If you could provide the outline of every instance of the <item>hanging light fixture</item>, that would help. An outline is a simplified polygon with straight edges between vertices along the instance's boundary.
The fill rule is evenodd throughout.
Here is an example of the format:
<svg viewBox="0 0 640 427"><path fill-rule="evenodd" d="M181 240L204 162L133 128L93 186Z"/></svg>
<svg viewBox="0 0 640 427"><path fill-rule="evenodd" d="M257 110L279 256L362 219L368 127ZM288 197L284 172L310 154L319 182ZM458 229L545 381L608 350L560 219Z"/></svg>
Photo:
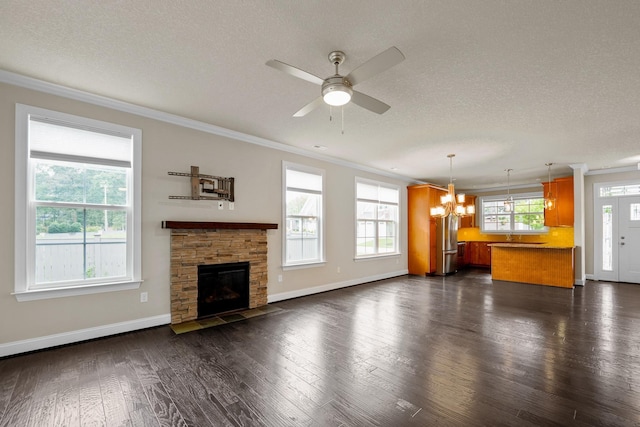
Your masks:
<svg viewBox="0 0 640 427"><path fill-rule="evenodd" d="M335 65L335 75L326 79L322 85L322 95L324 102L331 106L342 106L350 102L353 92L350 81L339 74L339 65L341 65L345 58L345 54L340 51L334 51L329 54L329 60ZM297 77L301 77L298 74Z"/></svg>
<svg viewBox="0 0 640 427"><path fill-rule="evenodd" d="M331 106L342 106L348 103L351 99L353 91L343 77L339 76L335 76L327 79L322 88L322 93L324 102Z"/></svg>
<svg viewBox="0 0 640 427"><path fill-rule="evenodd" d="M475 205L464 206L465 198L465 194L458 194L456 197L452 175L452 160L455 154L449 154L448 157L450 161L450 182L448 185L447 195L441 196L441 206L434 207L430 208L430 212L431 216L435 216L446 217L450 215L460 216L471 215L475 213Z"/></svg>
<svg viewBox="0 0 640 427"><path fill-rule="evenodd" d="M551 167L554 163L547 163L545 164L548 168L548 191L544 199L544 206L545 210L552 210L555 208L556 204L556 200L551 190L551 178L550 173Z"/></svg>
<svg viewBox="0 0 640 427"><path fill-rule="evenodd" d="M504 211L507 212L513 212L514 208L514 202L513 198L510 194L510 172L514 169L506 169L507 175L507 198L504 202Z"/></svg>

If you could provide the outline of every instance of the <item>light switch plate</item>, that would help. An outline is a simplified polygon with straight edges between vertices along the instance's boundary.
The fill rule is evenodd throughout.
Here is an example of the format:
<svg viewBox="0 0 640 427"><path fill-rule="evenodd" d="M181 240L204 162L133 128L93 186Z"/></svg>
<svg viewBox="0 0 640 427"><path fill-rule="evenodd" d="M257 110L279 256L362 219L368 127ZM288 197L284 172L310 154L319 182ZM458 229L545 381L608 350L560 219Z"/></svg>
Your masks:
<svg viewBox="0 0 640 427"><path fill-rule="evenodd" d="M235 206L234 207L234 202L229 202L228 205L229 210L234 210Z"/></svg>

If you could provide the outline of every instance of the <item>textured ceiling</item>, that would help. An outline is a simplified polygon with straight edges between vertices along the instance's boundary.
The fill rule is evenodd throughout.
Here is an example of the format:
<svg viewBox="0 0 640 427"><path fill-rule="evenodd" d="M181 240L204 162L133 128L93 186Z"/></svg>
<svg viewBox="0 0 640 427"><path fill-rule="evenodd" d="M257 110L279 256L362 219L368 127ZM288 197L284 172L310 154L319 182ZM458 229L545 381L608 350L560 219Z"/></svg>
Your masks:
<svg viewBox="0 0 640 427"><path fill-rule="evenodd" d="M586 164L590 170L636 165L640 160L640 2L636 0L446 1L361 0L353 1L171 1L167 0L99 1L3 0L0 4L0 69L201 121L314 152L316 145L327 147L323 154L416 179L443 184L449 180L448 153L456 153L452 171L458 188L474 189L506 185L506 168L512 168L511 184L534 183L547 177L546 162L553 162L552 175L570 175L570 164ZM400 48L407 60L359 85L355 88L392 106L384 115L377 115L350 103L344 109L344 135L341 131L341 109L334 109L332 122L326 105L301 118L291 115L320 94L320 87L265 66L266 60L277 59L325 78L335 72L326 55L333 50L343 50L348 56L340 71L345 74L392 45Z"/></svg>

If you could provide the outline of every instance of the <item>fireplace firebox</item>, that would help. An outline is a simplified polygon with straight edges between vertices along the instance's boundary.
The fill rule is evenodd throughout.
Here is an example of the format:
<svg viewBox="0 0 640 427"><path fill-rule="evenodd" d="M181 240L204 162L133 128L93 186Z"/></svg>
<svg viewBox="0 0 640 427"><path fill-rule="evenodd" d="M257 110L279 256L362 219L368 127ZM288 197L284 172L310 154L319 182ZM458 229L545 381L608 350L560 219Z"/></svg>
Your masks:
<svg viewBox="0 0 640 427"><path fill-rule="evenodd" d="M198 266L198 318L208 317L214 315L237 310L249 308L250 270L250 262L237 262L235 263L201 265Z"/></svg>

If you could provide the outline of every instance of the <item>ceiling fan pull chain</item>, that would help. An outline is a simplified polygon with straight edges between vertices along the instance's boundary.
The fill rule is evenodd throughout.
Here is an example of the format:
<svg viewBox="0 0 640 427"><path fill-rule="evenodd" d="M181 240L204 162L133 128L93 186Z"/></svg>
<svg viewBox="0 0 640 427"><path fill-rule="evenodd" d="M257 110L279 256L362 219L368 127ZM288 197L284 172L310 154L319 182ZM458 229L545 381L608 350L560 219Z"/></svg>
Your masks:
<svg viewBox="0 0 640 427"><path fill-rule="evenodd" d="M331 123L332 119L332 106L329 106L329 120Z"/></svg>
<svg viewBox="0 0 640 427"><path fill-rule="evenodd" d="M344 107L345 106L341 107L341 132L343 136L344 134Z"/></svg>

